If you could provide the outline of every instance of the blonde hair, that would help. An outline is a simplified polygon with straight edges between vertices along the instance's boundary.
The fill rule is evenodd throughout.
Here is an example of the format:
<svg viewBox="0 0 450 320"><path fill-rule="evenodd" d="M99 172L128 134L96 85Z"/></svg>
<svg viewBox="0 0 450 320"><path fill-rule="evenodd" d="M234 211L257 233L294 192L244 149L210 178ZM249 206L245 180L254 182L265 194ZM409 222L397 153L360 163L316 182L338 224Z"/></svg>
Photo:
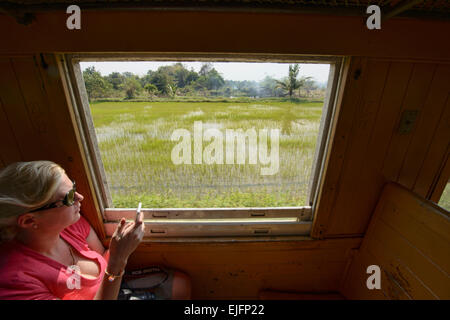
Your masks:
<svg viewBox="0 0 450 320"><path fill-rule="evenodd" d="M32 161L30 162L17 162L9 165L0 171L0 243L13 239L17 231L16 225L17 217L22 214L29 212L46 204L50 201L60 186L65 170L55 163L50 161Z"/></svg>

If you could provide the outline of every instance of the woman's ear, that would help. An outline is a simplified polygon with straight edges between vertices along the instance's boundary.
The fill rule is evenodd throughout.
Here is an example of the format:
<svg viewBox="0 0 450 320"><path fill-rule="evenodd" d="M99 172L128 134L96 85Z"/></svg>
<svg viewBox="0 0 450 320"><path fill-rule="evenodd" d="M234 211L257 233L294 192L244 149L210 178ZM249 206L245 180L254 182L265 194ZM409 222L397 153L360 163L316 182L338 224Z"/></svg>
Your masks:
<svg viewBox="0 0 450 320"><path fill-rule="evenodd" d="M17 225L21 228L27 229L30 228L37 229L37 220L35 216L31 213L25 213L27 214L20 215L17 220Z"/></svg>

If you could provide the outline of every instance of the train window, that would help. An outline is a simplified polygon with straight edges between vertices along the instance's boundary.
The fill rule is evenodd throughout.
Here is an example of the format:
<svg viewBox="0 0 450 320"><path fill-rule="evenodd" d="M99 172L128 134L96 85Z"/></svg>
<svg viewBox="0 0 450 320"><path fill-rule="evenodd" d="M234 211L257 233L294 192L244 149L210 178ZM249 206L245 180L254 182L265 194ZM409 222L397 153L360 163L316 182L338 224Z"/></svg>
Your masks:
<svg viewBox="0 0 450 320"><path fill-rule="evenodd" d="M439 205L440 206L448 211L450 211L450 180L446 185L438 203Z"/></svg>
<svg viewBox="0 0 450 320"><path fill-rule="evenodd" d="M134 218L136 207L141 201L149 238L309 235L334 115L334 105L343 59L332 57L273 56L256 55L235 57L228 55L154 55L138 56L82 54L64 56L65 66L79 131L104 219L107 235L111 234L119 217Z"/></svg>

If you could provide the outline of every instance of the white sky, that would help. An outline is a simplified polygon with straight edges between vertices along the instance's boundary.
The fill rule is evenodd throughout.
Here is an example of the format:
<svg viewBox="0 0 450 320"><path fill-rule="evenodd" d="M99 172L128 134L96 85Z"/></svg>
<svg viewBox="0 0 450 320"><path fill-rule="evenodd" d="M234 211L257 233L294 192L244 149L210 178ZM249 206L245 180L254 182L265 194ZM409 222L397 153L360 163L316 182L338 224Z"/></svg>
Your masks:
<svg viewBox="0 0 450 320"><path fill-rule="evenodd" d="M289 63L255 63L233 62L213 62L213 67L223 76L225 80L251 80L258 81L264 79L266 75L279 79L286 77L288 74ZM92 66L104 76L108 75L113 72L131 72L137 75L141 76L146 74L148 70L157 70L159 66L170 65L177 63L172 61L166 62L147 62L135 61L129 62L110 61L108 62L81 62L80 64L82 71ZM328 80L329 64L300 64L300 69L299 76L312 76L316 81L324 83ZM188 70L193 69L198 72L203 62L182 62Z"/></svg>

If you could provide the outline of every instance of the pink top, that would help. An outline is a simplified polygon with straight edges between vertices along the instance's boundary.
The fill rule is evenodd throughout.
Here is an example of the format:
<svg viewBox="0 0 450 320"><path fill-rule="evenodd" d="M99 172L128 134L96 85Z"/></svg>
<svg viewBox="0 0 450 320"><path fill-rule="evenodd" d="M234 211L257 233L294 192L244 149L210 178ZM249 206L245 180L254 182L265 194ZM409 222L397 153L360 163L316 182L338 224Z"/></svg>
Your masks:
<svg viewBox="0 0 450 320"><path fill-rule="evenodd" d="M86 300L93 299L102 281L107 262L104 257L97 252L89 249L86 239L90 231L90 224L81 216L80 220L63 230L60 235L68 243L83 256L94 261L96 260L100 267L100 273L98 277L94 279L88 279L75 273L64 265L37 252L14 240L0 249L0 299L11 300L24 300L73 299Z"/></svg>

